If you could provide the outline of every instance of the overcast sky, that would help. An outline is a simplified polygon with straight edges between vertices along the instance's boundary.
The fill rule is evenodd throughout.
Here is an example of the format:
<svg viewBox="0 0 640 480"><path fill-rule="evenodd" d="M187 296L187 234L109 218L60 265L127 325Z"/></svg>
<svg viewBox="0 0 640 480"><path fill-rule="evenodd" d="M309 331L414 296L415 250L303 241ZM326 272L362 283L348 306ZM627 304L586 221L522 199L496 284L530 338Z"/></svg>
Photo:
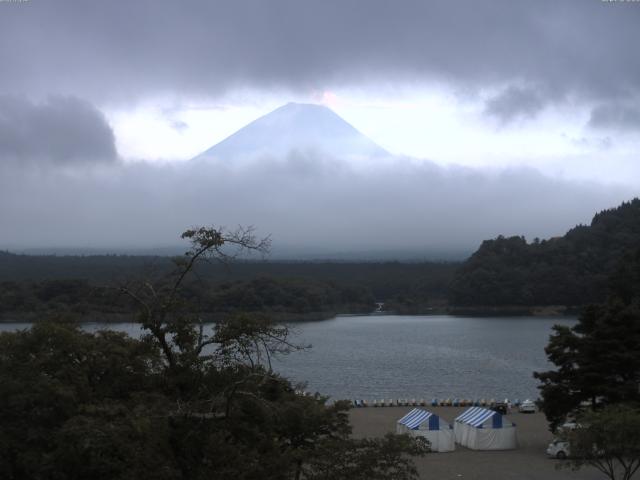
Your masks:
<svg viewBox="0 0 640 480"><path fill-rule="evenodd" d="M365 243L374 248L448 244L469 245L499 233L523 233L538 236L560 235L565 227L589 220L595 210L610 207L640 191L640 2L590 0L488 1L367 0L303 1L90 1L0 1L0 246L172 244L175 230L196 223L251 223L287 244L326 244L338 232L353 249ZM269 159L244 172L207 168L208 187L186 175L188 160L254 119L289 101L325 104L402 161L362 171L340 164L340 159ZM316 192L298 192L300 162L319 164L303 174L315 179ZM388 235L379 233L380 218L391 218ZM370 189L384 189L387 201L374 200ZM316 216L315 228L305 228L312 214ZM237 198L225 189L232 184Z"/></svg>

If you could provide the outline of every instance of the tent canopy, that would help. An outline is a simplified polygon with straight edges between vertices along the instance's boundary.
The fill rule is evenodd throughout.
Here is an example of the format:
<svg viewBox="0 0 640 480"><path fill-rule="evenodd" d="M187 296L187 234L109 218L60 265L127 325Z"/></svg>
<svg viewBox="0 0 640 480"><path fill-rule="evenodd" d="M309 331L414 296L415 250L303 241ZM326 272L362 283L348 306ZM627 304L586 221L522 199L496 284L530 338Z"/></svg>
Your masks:
<svg viewBox="0 0 640 480"><path fill-rule="evenodd" d="M409 429L413 430L417 429L423 424L427 423L428 430L440 430L440 421L439 417L431 412L421 409L415 408L408 413L398 421L398 423L404 425Z"/></svg>
<svg viewBox="0 0 640 480"><path fill-rule="evenodd" d="M400 434L408 434L414 437L421 437L429 441L431 450L435 452L447 452L455 450L455 443L454 432L451 426L445 421L440 419L439 416L423 409L414 408L400 419L397 421L396 432Z"/></svg>
<svg viewBox="0 0 640 480"><path fill-rule="evenodd" d="M515 424L509 421L498 412L479 407L472 407L467 410L457 417L454 425L455 441L460 444L471 449L478 450L504 450L517 448L517 438Z"/></svg>
<svg viewBox="0 0 640 480"><path fill-rule="evenodd" d="M515 426L510 422L505 422L506 419L498 412L480 407L471 407L456 418L456 422L460 422L476 428L502 428L508 426Z"/></svg>

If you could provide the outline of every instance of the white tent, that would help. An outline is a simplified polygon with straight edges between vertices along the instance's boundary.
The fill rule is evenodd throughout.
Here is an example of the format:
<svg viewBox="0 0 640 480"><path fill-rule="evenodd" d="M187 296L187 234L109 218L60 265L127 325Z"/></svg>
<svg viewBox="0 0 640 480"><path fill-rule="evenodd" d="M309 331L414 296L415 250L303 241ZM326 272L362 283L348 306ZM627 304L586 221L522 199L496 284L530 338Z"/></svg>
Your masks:
<svg viewBox="0 0 640 480"><path fill-rule="evenodd" d="M433 452L444 452L453 451L455 447L453 431L452 427L438 416L426 410L416 408L397 421L396 432L400 434L407 433L413 436L419 436L424 438L429 441Z"/></svg>
<svg viewBox="0 0 640 480"><path fill-rule="evenodd" d="M461 445L474 450L500 450L513 449L517 448L517 440L515 424L510 421L500 413L480 407L473 407L468 409L455 419L454 425L455 441Z"/></svg>

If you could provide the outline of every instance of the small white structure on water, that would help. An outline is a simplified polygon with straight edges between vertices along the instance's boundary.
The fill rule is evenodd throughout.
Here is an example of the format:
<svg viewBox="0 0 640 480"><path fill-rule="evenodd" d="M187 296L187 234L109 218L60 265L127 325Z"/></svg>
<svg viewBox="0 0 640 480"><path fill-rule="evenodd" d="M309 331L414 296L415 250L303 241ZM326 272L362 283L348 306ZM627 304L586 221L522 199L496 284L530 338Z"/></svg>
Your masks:
<svg viewBox="0 0 640 480"><path fill-rule="evenodd" d="M500 413L480 407L471 407L455 419L454 424L455 441L461 445L474 450L505 450L517 448L516 426Z"/></svg>
<svg viewBox="0 0 640 480"><path fill-rule="evenodd" d="M437 415L424 409L414 408L402 418L397 421L396 430L398 434L406 433L413 436L422 437L429 441L433 452L447 452L455 450L454 436L454 432L450 424L443 420Z"/></svg>

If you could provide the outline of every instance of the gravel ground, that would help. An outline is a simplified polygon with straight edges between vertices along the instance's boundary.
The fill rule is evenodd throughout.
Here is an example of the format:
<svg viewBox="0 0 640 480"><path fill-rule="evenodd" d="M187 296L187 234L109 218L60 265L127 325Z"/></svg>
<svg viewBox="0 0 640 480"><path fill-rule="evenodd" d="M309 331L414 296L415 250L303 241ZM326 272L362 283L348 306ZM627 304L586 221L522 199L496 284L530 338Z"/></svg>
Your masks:
<svg viewBox="0 0 640 480"><path fill-rule="evenodd" d="M547 446L553 437L547 428L546 420L541 413L525 414L514 412L507 415L510 420L516 423L519 446L516 450L502 451L473 451L456 445L456 451L447 453L432 453L416 460L421 479L440 480L456 479L491 480L511 479L516 480L563 480L578 479L593 480L607 478L590 466L576 472L565 468L557 469L561 462L547 457L545 452ZM361 437L378 437L390 432L395 432L396 421L414 407L388 407L378 408L368 407L352 409L350 415L354 436ZM447 407L424 407L450 422L467 408Z"/></svg>

